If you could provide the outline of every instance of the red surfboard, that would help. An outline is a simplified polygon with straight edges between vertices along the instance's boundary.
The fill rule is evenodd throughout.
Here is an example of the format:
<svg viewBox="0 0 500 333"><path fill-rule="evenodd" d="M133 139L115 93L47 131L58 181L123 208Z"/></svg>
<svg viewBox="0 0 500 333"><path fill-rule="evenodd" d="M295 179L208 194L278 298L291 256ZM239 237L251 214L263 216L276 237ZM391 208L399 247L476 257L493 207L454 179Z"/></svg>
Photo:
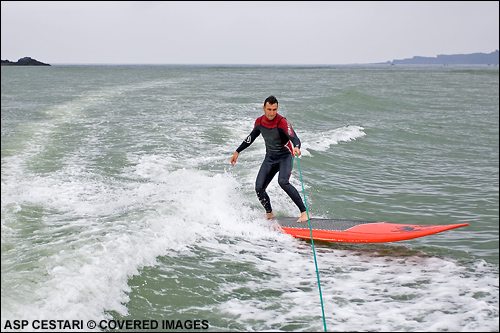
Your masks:
<svg viewBox="0 0 500 333"><path fill-rule="evenodd" d="M312 218L310 220L313 240L335 242L358 243L371 243L390 242L406 240L429 235L464 226L468 226L468 223L445 225L411 225L392 223L332 219ZM280 226L284 232L300 239L311 239L311 233L308 222L297 223L297 218L285 217L273 218Z"/></svg>

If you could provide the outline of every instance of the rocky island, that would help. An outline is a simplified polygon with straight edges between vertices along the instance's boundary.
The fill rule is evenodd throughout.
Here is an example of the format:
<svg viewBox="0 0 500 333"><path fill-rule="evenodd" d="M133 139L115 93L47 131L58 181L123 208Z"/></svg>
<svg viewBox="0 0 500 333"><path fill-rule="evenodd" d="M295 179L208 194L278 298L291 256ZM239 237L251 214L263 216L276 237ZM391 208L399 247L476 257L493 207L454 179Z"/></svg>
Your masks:
<svg viewBox="0 0 500 333"><path fill-rule="evenodd" d="M8 60L1 60L1 66L52 66L49 64L47 64L36 60L29 57L23 57L25 58L21 58L16 62L12 62Z"/></svg>

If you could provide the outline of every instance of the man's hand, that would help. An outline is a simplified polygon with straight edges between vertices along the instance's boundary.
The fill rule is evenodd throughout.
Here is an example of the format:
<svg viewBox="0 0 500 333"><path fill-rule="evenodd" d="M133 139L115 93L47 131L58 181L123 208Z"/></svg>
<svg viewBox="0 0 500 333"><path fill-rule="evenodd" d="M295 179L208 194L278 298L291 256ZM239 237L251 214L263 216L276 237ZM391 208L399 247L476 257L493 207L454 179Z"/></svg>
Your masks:
<svg viewBox="0 0 500 333"><path fill-rule="evenodd" d="M299 147L294 147L293 151L293 155L295 156L299 156L301 155L301 151L300 151Z"/></svg>
<svg viewBox="0 0 500 333"><path fill-rule="evenodd" d="M230 162L233 167L236 162L238 158L239 154L240 153L236 152L232 155Z"/></svg>

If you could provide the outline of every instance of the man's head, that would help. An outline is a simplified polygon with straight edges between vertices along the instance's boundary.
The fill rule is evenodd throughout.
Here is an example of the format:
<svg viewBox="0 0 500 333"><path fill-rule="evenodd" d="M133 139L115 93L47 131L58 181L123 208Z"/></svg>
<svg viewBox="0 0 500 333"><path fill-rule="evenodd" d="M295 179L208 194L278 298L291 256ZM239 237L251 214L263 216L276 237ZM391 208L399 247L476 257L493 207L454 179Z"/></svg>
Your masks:
<svg viewBox="0 0 500 333"><path fill-rule="evenodd" d="M270 96L264 101L264 105L263 108L266 118L270 121L272 121L276 116L278 108L278 101L274 96Z"/></svg>

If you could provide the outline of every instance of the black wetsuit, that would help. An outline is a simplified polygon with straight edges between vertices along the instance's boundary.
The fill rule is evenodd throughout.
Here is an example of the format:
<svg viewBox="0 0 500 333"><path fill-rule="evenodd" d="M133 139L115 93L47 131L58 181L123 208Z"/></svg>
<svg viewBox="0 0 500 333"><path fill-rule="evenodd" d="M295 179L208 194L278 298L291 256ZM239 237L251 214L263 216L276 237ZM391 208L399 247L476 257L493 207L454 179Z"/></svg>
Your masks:
<svg viewBox="0 0 500 333"><path fill-rule="evenodd" d="M271 213L272 209L269 197L266 191L267 186L279 170L278 182L281 187L289 196L297 206L301 213L307 210L297 190L288 182L291 175L293 151L290 141L296 146L300 148L300 141L289 122L278 113L275 118L270 122L264 114L255 121L254 129L236 150L239 153L252 144L261 133L265 141L266 151L266 155L258 174L255 187L259 200L264 207L267 213Z"/></svg>

